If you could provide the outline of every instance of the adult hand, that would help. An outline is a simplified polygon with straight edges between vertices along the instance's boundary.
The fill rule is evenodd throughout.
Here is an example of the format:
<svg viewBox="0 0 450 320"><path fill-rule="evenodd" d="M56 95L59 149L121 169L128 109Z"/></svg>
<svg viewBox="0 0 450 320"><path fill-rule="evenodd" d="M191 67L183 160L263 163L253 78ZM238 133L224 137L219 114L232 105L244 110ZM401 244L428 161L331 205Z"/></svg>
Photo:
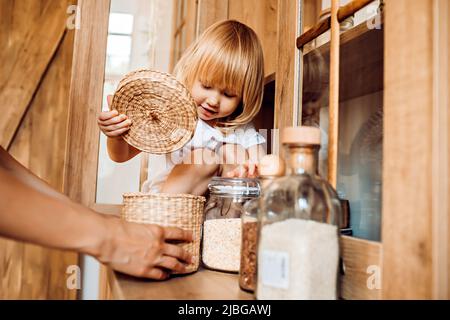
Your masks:
<svg viewBox="0 0 450 320"><path fill-rule="evenodd" d="M178 228L170 227L163 227L156 225L150 225L131 223L123 221L115 217L107 217L107 235L101 245L100 252L97 257L99 261L118 271L135 276L161 280L167 279L171 271L183 272L185 269L185 263L190 263L192 258L190 254L177 245L168 243L167 241L183 241L188 242L192 241L192 233Z"/></svg>

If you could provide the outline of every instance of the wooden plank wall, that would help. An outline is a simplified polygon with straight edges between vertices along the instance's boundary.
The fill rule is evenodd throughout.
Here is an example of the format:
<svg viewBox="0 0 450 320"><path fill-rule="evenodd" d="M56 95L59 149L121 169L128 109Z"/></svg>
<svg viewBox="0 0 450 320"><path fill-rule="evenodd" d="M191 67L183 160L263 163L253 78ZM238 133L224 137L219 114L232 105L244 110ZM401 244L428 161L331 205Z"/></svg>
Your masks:
<svg viewBox="0 0 450 320"><path fill-rule="evenodd" d="M197 25L197 37L207 28L211 25L218 21L224 20L228 18L228 0L199 0L198 6Z"/></svg>
<svg viewBox="0 0 450 320"><path fill-rule="evenodd" d="M66 140L68 113L68 100L73 48L74 31L67 31L49 65L45 66L43 74L38 75L41 79L33 90L33 98L26 108L27 112L23 115L17 132L10 145L9 152L24 165L55 188L62 191L65 160ZM77 292L66 288L67 266L78 264L78 254L48 249L15 241L0 239L0 299L76 299ZM2 71L0 75L1 90L8 90L3 85L14 65L22 62L16 60L25 57L23 43L29 33L33 31L34 24L46 11L48 5L56 5L59 10L58 14L64 16L68 5L74 1L61 0L57 2L52 0L1 0L0 5L0 18L2 29L0 36L0 43L5 50L2 50ZM1 104L2 112L16 106L8 104ZM36 46L43 43L31 43ZM62 24L66 22L64 17Z"/></svg>
<svg viewBox="0 0 450 320"><path fill-rule="evenodd" d="M229 0L228 9L228 19L235 19L248 25L256 32L261 41L264 53L265 65L265 76L269 75L275 72L276 66L277 51L275 46L277 39L277 12L278 0L267 0L263 1L259 0L248 0L244 1L240 0Z"/></svg>
<svg viewBox="0 0 450 320"><path fill-rule="evenodd" d="M2 117L0 119L0 130L3 134L0 138L0 144L7 149L9 148L19 125L33 97L45 71L48 65L60 44L65 31L67 16L66 12L67 6L67 1L63 0L55 2L48 2L44 0L36 11L40 14L32 19L30 24L25 27L24 33L20 34L18 50L11 50L14 54L9 61L10 63L7 71L1 80L0 102L3 103ZM18 14L10 21L14 24L18 16L23 16L23 12L15 10L22 7L14 5L12 11ZM14 105L14 108L7 108L3 106L7 103ZM11 13L5 12L7 15ZM37 13L30 13L33 15Z"/></svg>
<svg viewBox="0 0 450 320"><path fill-rule="evenodd" d="M278 0L199 0L198 23L197 21L199 35L210 25L218 21L229 19L234 19L246 24L252 28L257 34L261 41L264 53L265 63L265 76L269 75L275 72L277 59L277 51L275 45L277 41L277 14Z"/></svg>

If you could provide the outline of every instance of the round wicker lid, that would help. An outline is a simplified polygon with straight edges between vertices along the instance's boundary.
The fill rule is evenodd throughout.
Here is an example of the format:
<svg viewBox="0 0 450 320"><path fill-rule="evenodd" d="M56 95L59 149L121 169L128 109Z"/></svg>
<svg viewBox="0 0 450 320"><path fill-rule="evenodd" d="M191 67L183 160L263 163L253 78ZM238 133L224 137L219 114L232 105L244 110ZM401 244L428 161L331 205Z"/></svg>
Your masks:
<svg viewBox="0 0 450 320"><path fill-rule="evenodd" d="M129 73L121 80L114 95L110 110L116 110L121 114L125 114L132 122L129 130L122 135L126 142L140 150L155 154L166 154L182 148L193 136L197 121L196 105L188 89L171 75L156 71L144 69Z"/></svg>

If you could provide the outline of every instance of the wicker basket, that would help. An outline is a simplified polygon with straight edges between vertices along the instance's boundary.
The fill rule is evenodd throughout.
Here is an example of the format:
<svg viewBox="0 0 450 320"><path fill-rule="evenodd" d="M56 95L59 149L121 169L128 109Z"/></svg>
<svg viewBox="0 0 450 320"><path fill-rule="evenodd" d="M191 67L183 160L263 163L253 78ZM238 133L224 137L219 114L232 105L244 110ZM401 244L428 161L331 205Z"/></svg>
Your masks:
<svg viewBox="0 0 450 320"><path fill-rule="evenodd" d="M185 194L176 195L172 194L127 193L123 195L123 205L121 218L131 222L141 223L156 224L163 226L176 227L192 231L194 240L190 243L184 243L178 244L193 256L193 262L187 266L185 273L191 273L198 270L200 258L200 253L201 233L203 221L203 213L205 198L200 196L196 196Z"/></svg>

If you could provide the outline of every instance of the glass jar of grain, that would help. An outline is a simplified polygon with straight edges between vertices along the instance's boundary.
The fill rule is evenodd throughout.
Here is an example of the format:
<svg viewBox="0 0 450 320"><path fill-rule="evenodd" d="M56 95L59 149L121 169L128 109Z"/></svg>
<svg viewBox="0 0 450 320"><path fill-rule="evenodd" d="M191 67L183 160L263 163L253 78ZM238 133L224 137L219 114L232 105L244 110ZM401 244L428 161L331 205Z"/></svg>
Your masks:
<svg viewBox="0 0 450 320"><path fill-rule="evenodd" d="M241 223L241 216L243 212L243 207L246 202L260 196L260 187L257 179L241 178L226 178L214 177L208 187L210 195L209 199L205 207L205 218L203 230L202 261L205 267L215 270L229 272L238 272L240 265L241 239L242 230Z"/></svg>
<svg viewBox="0 0 450 320"><path fill-rule="evenodd" d="M239 276L239 284L242 289L250 292L254 292L256 288L257 274L257 252L258 230L258 221L260 213L260 198L256 198L246 202L242 216L242 231L241 254L241 258ZM285 167L284 162L278 155L265 155L261 160L258 167L259 175L259 180L261 188L261 196L263 195L266 187L275 179L284 175Z"/></svg>

